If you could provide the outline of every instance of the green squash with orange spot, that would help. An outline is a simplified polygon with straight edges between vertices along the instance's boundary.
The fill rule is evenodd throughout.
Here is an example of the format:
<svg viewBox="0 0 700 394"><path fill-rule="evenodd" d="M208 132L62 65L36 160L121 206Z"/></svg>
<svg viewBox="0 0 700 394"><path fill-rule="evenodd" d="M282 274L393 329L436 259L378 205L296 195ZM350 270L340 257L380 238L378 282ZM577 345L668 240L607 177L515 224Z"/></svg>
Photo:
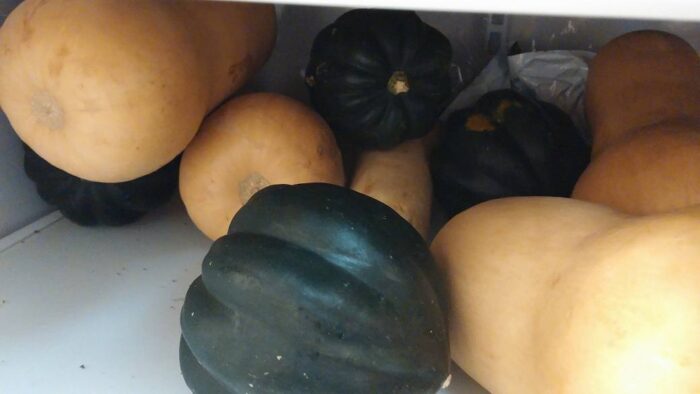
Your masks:
<svg viewBox="0 0 700 394"><path fill-rule="evenodd" d="M450 116L443 141L436 151L432 161L432 169L436 199L450 217L474 205L492 199L511 196L568 196L579 176L589 161L590 149L568 116L552 104L528 98L512 90L500 90L486 94L472 107L457 111Z"/></svg>

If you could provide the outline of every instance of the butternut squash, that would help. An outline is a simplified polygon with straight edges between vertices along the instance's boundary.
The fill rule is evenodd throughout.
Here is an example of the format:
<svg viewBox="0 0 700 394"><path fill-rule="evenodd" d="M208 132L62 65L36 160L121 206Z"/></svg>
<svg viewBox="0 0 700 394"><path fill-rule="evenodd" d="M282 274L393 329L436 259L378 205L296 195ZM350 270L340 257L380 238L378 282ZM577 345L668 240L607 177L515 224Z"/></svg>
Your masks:
<svg viewBox="0 0 700 394"><path fill-rule="evenodd" d="M201 130L183 154L180 169L180 193L189 215L195 224L205 235L214 240L226 234L230 223L237 211L260 189L273 184L294 184L320 182L341 185L345 183L342 159L331 130L321 117L303 104L282 95L270 93L255 93L241 96L230 100L206 119Z"/></svg>
<svg viewBox="0 0 700 394"><path fill-rule="evenodd" d="M376 199L386 204L407 221L426 239L429 235L432 197L432 184L428 156L434 145L439 128L435 128L431 133L420 139L408 140L393 148L386 150L366 150L359 155L351 185L352 189Z"/></svg>
<svg viewBox="0 0 700 394"><path fill-rule="evenodd" d="M244 84L263 64L269 56L276 38L274 6L243 3L200 1L48 0L26 0L8 16L0 31L0 105L21 139L51 164L77 177L98 182L123 182L151 173L176 157L193 138L207 112Z"/></svg>
<svg viewBox="0 0 700 394"><path fill-rule="evenodd" d="M663 393L688 394L700 392L700 297L697 290L700 282L700 205L671 213L643 216L630 216L603 206L571 199L551 197L521 197L488 201L454 217L438 234L430 248L445 273L450 294L450 338L453 359L469 374L490 392L501 394L654 394Z"/></svg>
<svg viewBox="0 0 700 394"><path fill-rule="evenodd" d="M640 214L658 213L700 203L700 56L687 42L671 34L653 31L641 31L624 35L605 45L592 62L586 93L586 114L590 124L593 140L593 159L579 179L572 194L574 198L605 204L629 213Z"/></svg>

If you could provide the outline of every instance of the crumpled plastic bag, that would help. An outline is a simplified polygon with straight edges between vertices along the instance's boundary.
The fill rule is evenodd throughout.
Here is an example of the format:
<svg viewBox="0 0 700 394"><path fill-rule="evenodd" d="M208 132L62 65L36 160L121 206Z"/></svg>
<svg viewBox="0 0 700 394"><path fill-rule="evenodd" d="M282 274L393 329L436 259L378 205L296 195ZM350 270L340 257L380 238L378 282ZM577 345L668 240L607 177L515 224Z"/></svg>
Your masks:
<svg viewBox="0 0 700 394"><path fill-rule="evenodd" d="M568 114L586 141L590 141L584 110L584 95L589 63L595 54L587 51L576 51L554 50L550 51L529 52L511 56L501 55L495 56L475 79L457 96L443 113L442 120L446 120L449 115L456 110L471 106L482 96L491 91L510 88L520 93L555 105Z"/></svg>

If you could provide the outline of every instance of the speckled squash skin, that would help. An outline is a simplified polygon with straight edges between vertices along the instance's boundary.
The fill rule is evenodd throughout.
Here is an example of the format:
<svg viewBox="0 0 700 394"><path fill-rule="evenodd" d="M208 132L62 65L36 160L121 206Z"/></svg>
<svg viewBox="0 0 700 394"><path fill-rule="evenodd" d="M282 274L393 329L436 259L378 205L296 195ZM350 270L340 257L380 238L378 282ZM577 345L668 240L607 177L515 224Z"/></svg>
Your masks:
<svg viewBox="0 0 700 394"><path fill-rule="evenodd" d="M655 214L700 204L700 57L695 49L680 37L660 31L636 31L617 37L602 47L592 62L586 89L585 106L587 118L590 124L593 142L593 155L591 163L580 177L572 193L574 198L606 205L631 214Z"/></svg>
<svg viewBox="0 0 700 394"><path fill-rule="evenodd" d="M341 155L333 134L325 121L309 107L294 99L275 93L252 93L232 98L207 117L198 134L184 152L180 168L180 193L190 217L200 230L211 239L215 240L226 234L232 219L238 210L259 190L272 184L292 184L320 182L344 185L345 179Z"/></svg>
<svg viewBox="0 0 700 394"><path fill-rule="evenodd" d="M228 234L215 242L202 264L202 275L190 287L181 313L182 340L180 351L182 373L194 393L244 393L248 391L273 393L435 393L448 378L450 361L444 298L440 278L425 242L413 228L389 207L371 198L346 188L328 184L272 185L255 194L233 219Z"/></svg>
<svg viewBox="0 0 700 394"><path fill-rule="evenodd" d="M700 272L700 205L667 213L643 216L628 215L604 206L568 198L546 197L512 197L485 202L460 213L441 229L430 247L436 261L445 272L450 296L450 338L453 360L489 392L508 394L649 394L666 393L693 394L700 392L700 339L697 333L700 322L700 298L697 291Z"/></svg>
<svg viewBox="0 0 700 394"><path fill-rule="evenodd" d="M18 5L7 18L0 29L0 105L20 138L49 163L73 175L89 181L112 183L129 181L156 171L179 155L195 135L205 115L244 84L267 61L276 40L276 19L274 5L212 1L43 0L27 0Z"/></svg>

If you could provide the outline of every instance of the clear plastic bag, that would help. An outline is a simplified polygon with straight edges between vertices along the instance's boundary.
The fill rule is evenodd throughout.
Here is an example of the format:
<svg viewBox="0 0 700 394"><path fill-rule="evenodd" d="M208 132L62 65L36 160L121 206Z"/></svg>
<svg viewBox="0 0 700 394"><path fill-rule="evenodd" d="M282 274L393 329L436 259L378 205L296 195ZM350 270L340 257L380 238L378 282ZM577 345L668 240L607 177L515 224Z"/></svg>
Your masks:
<svg viewBox="0 0 700 394"><path fill-rule="evenodd" d="M589 62L594 56L594 52L554 50L550 51L531 52L508 56L502 55L495 56L475 79L457 96L443 114L443 121L455 110L473 105L483 95L491 91L510 88L523 94L555 105L568 114L583 136L586 141L590 141L584 110L584 96Z"/></svg>

